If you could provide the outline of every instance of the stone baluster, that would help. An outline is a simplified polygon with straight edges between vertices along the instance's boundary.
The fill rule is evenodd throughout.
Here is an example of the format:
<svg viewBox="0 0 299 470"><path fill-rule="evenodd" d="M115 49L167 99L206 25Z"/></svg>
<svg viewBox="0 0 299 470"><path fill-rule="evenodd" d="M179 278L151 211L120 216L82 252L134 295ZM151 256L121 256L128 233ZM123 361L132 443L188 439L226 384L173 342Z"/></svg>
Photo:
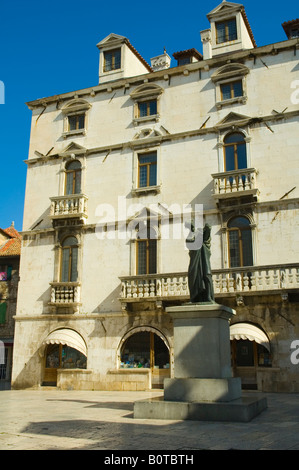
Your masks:
<svg viewBox="0 0 299 470"><path fill-rule="evenodd" d="M132 281L132 296L133 298L137 298L137 285L136 281Z"/></svg>
<svg viewBox="0 0 299 470"><path fill-rule="evenodd" d="M144 290L144 297L148 297L149 295L149 283L147 279L145 279L143 288Z"/></svg>
<svg viewBox="0 0 299 470"><path fill-rule="evenodd" d="M155 279L151 279L150 282L150 297L155 297L156 295L156 291L155 286L156 288Z"/></svg>
<svg viewBox="0 0 299 470"><path fill-rule="evenodd" d="M143 280L139 280L137 284L138 296L138 297L142 298L144 295L143 282L144 282Z"/></svg>
<svg viewBox="0 0 299 470"><path fill-rule="evenodd" d="M248 273L244 273L243 276L243 290L245 291L249 291L249 278Z"/></svg>

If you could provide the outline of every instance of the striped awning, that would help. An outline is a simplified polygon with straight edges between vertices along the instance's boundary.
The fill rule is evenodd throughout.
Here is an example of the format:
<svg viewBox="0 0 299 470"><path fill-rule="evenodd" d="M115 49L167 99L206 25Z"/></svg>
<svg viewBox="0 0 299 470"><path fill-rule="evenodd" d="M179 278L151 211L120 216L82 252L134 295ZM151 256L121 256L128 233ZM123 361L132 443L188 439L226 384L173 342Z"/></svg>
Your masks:
<svg viewBox="0 0 299 470"><path fill-rule="evenodd" d="M47 337L43 342L44 345L49 344L61 344L66 345L73 348L77 350L87 357L87 348L85 342L82 337L75 330L64 328L66 329L59 329L52 332Z"/></svg>
<svg viewBox="0 0 299 470"><path fill-rule="evenodd" d="M251 324L247 323L238 323L230 326L230 340L234 339L238 340L242 339L243 340L256 341L256 343L260 344L266 348L270 353L270 343L268 338L264 332L259 328Z"/></svg>

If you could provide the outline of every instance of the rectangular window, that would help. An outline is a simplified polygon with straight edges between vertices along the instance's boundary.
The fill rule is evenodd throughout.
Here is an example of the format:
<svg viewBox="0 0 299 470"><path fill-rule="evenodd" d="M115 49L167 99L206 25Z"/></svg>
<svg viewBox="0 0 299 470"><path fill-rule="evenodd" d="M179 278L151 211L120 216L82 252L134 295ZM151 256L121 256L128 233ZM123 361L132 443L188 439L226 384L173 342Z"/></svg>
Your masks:
<svg viewBox="0 0 299 470"><path fill-rule="evenodd" d="M104 72L106 72L119 69L121 68L121 49L117 49L113 50L104 52Z"/></svg>
<svg viewBox="0 0 299 470"><path fill-rule="evenodd" d="M157 156L156 152L153 152L145 154L140 154L138 157L138 186L139 188L151 186L156 186L157 182Z"/></svg>
<svg viewBox="0 0 299 470"><path fill-rule="evenodd" d="M69 130L70 131L82 129L84 129L85 123L85 114L82 114L78 115L68 116Z"/></svg>
<svg viewBox="0 0 299 470"><path fill-rule="evenodd" d="M137 275L146 274L152 274L156 273L156 269L157 247L157 241L153 239L148 239L144 240L137 240Z"/></svg>
<svg viewBox="0 0 299 470"><path fill-rule="evenodd" d="M139 102L138 105L138 117L144 117L157 114L157 101L155 100L151 100L149 101Z"/></svg>
<svg viewBox="0 0 299 470"><path fill-rule="evenodd" d="M236 40L237 36L236 19L234 18L223 22L216 23L216 43L219 44L226 42Z"/></svg>
<svg viewBox="0 0 299 470"><path fill-rule="evenodd" d="M238 80L230 83L222 84L220 85L221 91L221 99L224 100L230 99L243 96L243 91L242 80Z"/></svg>

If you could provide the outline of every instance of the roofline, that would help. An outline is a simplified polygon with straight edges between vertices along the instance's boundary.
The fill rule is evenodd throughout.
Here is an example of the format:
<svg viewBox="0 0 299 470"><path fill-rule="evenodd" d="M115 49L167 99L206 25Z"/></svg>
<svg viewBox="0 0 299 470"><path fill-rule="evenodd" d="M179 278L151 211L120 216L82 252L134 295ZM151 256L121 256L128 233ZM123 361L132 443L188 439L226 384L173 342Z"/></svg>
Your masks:
<svg viewBox="0 0 299 470"><path fill-rule="evenodd" d="M81 96L114 88L120 88L129 81L132 85L135 83L143 83L145 78L149 80L157 78L163 78L166 74L170 76L181 73L186 69L190 71L204 68L209 65L210 69L221 65L217 64L226 63L228 59L241 60L247 57L254 56L271 54L274 50L278 52L284 50L293 48L299 45L299 37L275 43L243 50L235 51L208 59L199 61L186 65L173 67L153 72L149 74L143 74L124 78L120 78L113 81L106 82L89 87L64 93L29 101L25 103L30 109L46 106L52 102L56 102L73 98L75 94Z"/></svg>

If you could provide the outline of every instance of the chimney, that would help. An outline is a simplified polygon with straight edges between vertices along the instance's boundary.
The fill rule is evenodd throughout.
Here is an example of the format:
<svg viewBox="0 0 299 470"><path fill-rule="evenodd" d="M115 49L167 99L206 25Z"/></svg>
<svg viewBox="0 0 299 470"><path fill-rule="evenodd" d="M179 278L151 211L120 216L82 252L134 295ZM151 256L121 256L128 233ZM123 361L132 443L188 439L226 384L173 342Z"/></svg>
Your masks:
<svg viewBox="0 0 299 470"><path fill-rule="evenodd" d="M169 55L167 54L165 49L164 48L164 53L161 55L151 58L151 66L154 71L157 71L167 69L170 67L171 59Z"/></svg>
<svg viewBox="0 0 299 470"><path fill-rule="evenodd" d="M207 29L200 32L201 36L201 40L203 44L203 59L206 60L212 58L212 54L211 35L211 30L209 29Z"/></svg>

